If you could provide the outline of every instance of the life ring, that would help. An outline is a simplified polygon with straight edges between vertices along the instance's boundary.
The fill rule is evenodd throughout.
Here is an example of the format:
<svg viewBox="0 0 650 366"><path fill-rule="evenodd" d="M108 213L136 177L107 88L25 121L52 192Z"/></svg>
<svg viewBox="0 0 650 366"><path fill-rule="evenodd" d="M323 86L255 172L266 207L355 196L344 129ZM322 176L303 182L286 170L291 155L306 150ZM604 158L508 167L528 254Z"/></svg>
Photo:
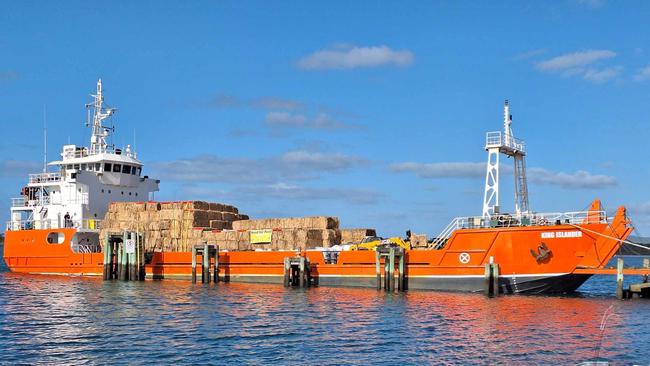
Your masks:
<svg viewBox="0 0 650 366"><path fill-rule="evenodd" d="M461 252L463 253L460 253L458 258L460 263L462 264L466 264L470 262L471 258L470 254L465 252Z"/></svg>

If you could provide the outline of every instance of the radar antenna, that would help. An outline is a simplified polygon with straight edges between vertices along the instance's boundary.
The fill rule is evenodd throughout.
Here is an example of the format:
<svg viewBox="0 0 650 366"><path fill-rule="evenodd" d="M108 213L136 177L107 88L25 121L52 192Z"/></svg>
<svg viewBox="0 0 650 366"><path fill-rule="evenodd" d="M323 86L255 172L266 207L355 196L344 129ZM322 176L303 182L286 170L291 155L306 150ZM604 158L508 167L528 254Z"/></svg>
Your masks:
<svg viewBox="0 0 650 366"><path fill-rule="evenodd" d="M92 129L90 149L90 154L98 154L106 152L108 145L106 141L107 137L114 131L114 127L108 127L103 125L102 122L113 115L117 108L105 108L103 104L104 100L102 90L102 81L100 78L97 83L97 87L96 94L91 95L94 99L93 103L85 104L89 111L87 125L90 125L90 108L93 107L93 114Z"/></svg>

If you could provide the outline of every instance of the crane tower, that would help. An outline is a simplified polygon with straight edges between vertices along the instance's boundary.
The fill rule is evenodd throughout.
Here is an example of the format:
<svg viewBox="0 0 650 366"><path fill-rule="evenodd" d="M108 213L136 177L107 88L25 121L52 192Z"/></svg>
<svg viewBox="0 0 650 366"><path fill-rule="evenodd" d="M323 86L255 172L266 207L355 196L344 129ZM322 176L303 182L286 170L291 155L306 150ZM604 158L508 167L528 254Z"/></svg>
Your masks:
<svg viewBox="0 0 650 366"><path fill-rule="evenodd" d="M488 132L486 135L486 143L485 148L488 153L488 157L482 215L484 219L488 219L493 215L499 213L499 161L500 153L513 158L514 162L515 194L515 211L518 216L529 211L528 196L525 162L525 146L524 141L515 138L512 131L512 117L509 111L509 103L507 99L504 104L504 128L503 132Z"/></svg>

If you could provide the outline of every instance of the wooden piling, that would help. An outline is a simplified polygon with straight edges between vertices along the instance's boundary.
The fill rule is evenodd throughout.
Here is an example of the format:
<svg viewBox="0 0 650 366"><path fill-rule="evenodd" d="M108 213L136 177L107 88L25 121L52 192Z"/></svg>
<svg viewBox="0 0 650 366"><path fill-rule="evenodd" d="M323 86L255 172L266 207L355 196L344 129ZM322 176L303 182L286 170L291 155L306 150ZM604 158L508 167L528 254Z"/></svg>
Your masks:
<svg viewBox="0 0 650 366"><path fill-rule="evenodd" d="M299 287L303 288L306 287L305 277L305 259L304 257L300 257L299 262Z"/></svg>
<svg viewBox="0 0 650 366"><path fill-rule="evenodd" d="M395 290L395 278L394 274L395 266L395 249L396 248L392 247L389 250L389 261L390 263L389 268L390 272L389 277L389 291L392 292Z"/></svg>
<svg viewBox="0 0 650 366"><path fill-rule="evenodd" d="M104 243L103 247L104 251L103 274L103 279L106 280L112 279L112 268L113 248L113 244L109 240L109 236L107 233L104 238Z"/></svg>
<svg viewBox="0 0 650 366"><path fill-rule="evenodd" d="M145 250L144 235L140 233L139 232L137 236L138 244L137 248L138 252L138 261L139 265L138 274L139 272L138 280L143 281L144 281L146 276L145 263Z"/></svg>
<svg viewBox="0 0 650 366"><path fill-rule="evenodd" d="M624 278L623 271L624 265L624 261L621 257L617 258L617 276L616 278L617 282L616 293L616 297L619 299L624 299L625 297L625 292L623 286Z"/></svg>
<svg viewBox="0 0 650 366"><path fill-rule="evenodd" d="M492 294L494 294L494 296L499 296L499 265L495 263L492 263Z"/></svg>
<svg viewBox="0 0 650 366"><path fill-rule="evenodd" d="M202 283L210 283L211 278L210 275L210 264L209 245L205 242L203 246L202 267Z"/></svg>
<svg viewBox="0 0 650 366"><path fill-rule="evenodd" d="M380 291L382 286L381 281L381 255L379 251L376 251L376 286L378 291Z"/></svg>
<svg viewBox="0 0 650 366"><path fill-rule="evenodd" d="M214 250L214 282L217 283L219 282L219 248L216 244Z"/></svg>
<svg viewBox="0 0 650 366"><path fill-rule="evenodd" d="M398 291L405 291L406 289L405 265L405 251L404 249L400 249L399 264L398 271L399 269L398 287Z"/></svg>
<svg viewBox="0 0 650 366"><path fill-rule="evenodd" d="M291 260L289 257L285 257L284 260L284 282L283 282L285 287L289 287L291 285L290 283L291 277L290 275L292 270L291 265Z"/></svg>
<svg viewBox="0 0 650 366"><path fill-rule="evenodd" d="M122 253L123 257L123 273L122 271L123 276L121 280L126 281L130 280L129 279L129 270L128 272L129 266L129 255L126 249L125 244L123 241L122 245L123 249Z"/></svg>
<svg viewBox="0 0 650 366"><path fill-rule="evenodd" d="M197 251L195 246L192 246L192 283L196 283L197 281L197 275L196 271L197 261Z"/></svg>
<svg viewBox="0 0 650 366"><path fill-rule="evenodd" d="M484 290L486 295L490 297L494 295L492 283L493 273L492 275L493 267L491 263L486 263L485 266L485 275Z"/></svg>
<svg viewBox="0 0 650 366"><path fill-rule="evenodd" d="M384 272L383 287L384 291L388 291L389 286L388 279L389 274L390 270L389 265L389 261L387 256L384 256Z"/></svg>
<svg viewBox="0 0 650 366"><path fill-rule="evenodd" d="M131 248L128 248L127 253L127 261L128 259L127 270L128 276L127 280L134 280L136 279L135 270L136 269L135 262L135 245L132 251ZM135 241L135 237L134 239L135 233L130 231L127 235L128 240Z"/></svg>

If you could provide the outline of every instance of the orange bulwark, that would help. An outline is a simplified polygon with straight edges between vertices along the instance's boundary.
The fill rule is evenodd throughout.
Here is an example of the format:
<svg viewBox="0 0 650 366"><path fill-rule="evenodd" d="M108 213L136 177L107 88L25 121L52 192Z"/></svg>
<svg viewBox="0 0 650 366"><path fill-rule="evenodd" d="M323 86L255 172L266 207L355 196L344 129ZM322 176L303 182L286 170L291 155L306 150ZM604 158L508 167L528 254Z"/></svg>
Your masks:
<svg viewBox="0 0 650 366"><path fill-rule="evenodd" d="M405 254L405 274L409 289L467 291L484 291L485 265L492 262L498 265L500 291L506 293L550 293L574 291L594 273L604 273L604 266L615 254L632 230L624 207L620 207L612 219L607 220L602 213L599 201L594 201L590 209L579 221L539 220L535 224L510 226L505 225L469 227L459 227L436 249L407 250ZM309 259L313 283L322 286L343 286L376 287L376 259L374 251L340 251L336 260L326 262L324 251L308 250L303 252L285 251L235 251L219 253L219 277L224 281L283 283L285 257L303 256ZM102 276L103 271L103 253L76 253L70 244L77 229L68 228L47 230L10 230L6 232L4 260L12 271L26 273ZM154 252L145 269L148 279L191 279L191 252Z"/></svg>

